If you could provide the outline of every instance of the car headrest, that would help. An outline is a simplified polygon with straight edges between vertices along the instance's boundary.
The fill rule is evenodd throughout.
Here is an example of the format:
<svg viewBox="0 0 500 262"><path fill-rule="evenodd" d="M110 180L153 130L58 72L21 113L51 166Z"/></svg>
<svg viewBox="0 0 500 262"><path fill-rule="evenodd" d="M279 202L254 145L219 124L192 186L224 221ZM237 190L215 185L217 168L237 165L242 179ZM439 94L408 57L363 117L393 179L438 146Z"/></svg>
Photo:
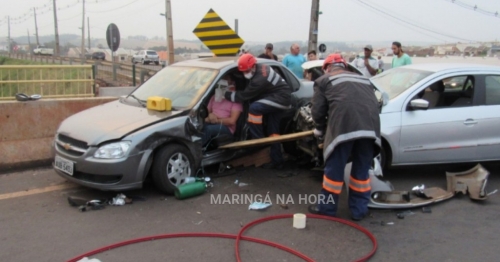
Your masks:
<svg viewBox="0 0 500 262"><path fill-rule="evenodd" d="M432 91L441 93L444 92L445 88L443 81L439 80L441 81L438 81L434 83L430 86L430 88Z"/></svg>

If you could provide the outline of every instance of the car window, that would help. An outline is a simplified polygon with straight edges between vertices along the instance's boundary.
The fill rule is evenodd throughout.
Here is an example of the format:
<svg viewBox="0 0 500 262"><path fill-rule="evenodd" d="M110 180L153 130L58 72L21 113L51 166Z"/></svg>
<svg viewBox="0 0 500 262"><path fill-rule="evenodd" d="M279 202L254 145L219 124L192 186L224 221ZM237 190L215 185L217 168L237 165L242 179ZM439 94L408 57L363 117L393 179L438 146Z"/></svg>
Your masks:
<svg viewBox="0 0 500 262"><path fill-rule="evenodd" d="M486 105L500 105L500 76L486 76L485 79L485 83L486 91L485 89L486 95Z"/></svg>
<svg viewBox="0 0 500 262"><path fill-rule="evenodd" d="M438 80L429 85L418 93L413 99L423 99L429 102L429 106L428 109L437 109L455 107L464 107L473 105L474 85L474 77L470 75L466 75L464 76L460 76Z"/></svg>
<svg viewBox="0 0 500 262"><path fill-rule="evenodd" d="M432 72L413 69L403 68L396 68L387 71L384 73L375 76L370 79L374 84L384 90L388 95L390 100L396 97L412 86L419 81L432 74Z"/></svg>
<svg viewBox="0 0 500 262"><path fill-rule="evenodd" d="M135 96L144 101L153 96L158 96L168 98L172 101L172 106L177 109L182 108L188 108L193 106L200 98L213 81L217 74L218 70L190 67L183 67L169 66L157 73L146 82L133 92Z"/></svg>
<svg viewBox="0 0 500 262"><path fill-rule="evenodd" d="M296 77L292 75L289 71L285 70L283 70L278 66L272 66L273 70L277 72L287 83L293 92L297 91L299 89L300 85L300 84L296 78Z"/></svg>
<svg viewBox="0 0 500 262"><path fill-rule="evenodd" d="M147 51L147 54L150 55L156 55L158 54L154 51Z"/></svg>
<svg viewBox="0 0 500 262"><path fill-rule="evenodd" d="M448 78L443 80L445 86L445 90L448 91L457 92L461 92L464 86L466 79L467 81L467 76L457 76L459 77L454 77Z"/></svg>

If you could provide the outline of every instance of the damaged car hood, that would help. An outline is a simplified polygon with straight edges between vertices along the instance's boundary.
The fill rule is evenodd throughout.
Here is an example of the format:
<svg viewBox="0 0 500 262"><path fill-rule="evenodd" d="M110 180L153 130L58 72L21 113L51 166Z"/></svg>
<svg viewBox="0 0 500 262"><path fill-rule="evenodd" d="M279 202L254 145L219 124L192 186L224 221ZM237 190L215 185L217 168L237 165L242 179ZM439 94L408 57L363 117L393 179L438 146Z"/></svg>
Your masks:
<svg viewBox="0 0 500 262"><path fill-rule="evenodd" d="M62 134L86 142L89 146L96 145L109 140L119 139L125 135L135 130L139 129L148 125L179 114L183 111L171 111L159 112L136 106L127 104L118 100L112 102L97 106L83 111L71 116L62 122L57 133Z"/></svg>

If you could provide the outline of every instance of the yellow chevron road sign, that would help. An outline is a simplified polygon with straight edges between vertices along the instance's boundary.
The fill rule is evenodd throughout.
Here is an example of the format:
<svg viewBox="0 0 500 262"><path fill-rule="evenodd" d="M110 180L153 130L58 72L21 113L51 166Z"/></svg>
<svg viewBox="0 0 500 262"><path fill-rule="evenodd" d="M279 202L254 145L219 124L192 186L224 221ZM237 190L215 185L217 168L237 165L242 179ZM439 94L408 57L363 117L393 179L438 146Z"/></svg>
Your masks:
<svg viewBox="0 0 500 262"><path fill-rule="evenodd" d="M240 48L243 44L244 40L239 37L234 30L232 30L212 8L208 12L194 30L193 32L213 53L217 56L233 56L237 54Z"/></svg>

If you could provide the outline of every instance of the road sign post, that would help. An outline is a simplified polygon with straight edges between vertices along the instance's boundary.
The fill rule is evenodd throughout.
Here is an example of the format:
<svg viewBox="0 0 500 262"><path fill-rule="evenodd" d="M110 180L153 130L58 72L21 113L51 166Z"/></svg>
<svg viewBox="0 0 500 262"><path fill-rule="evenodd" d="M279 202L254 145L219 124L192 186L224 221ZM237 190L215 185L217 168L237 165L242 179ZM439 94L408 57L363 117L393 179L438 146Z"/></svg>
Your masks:
<svg viewBox="0 0 500 262"><path fill-rule="evenodd" d="M109 23L106 33L106 37L108 46L111 50L112 69L113 79L115 82L116 80L116 68L115 64L114 53L118 48L120 44L120 33L117 26L113 23L111 23L110 25Z"/></svg>
<svg viewBox="0 0 500 262"><path fill-rule="evenodd" d="M217 56L235 56L238 52L244 42L233 29L231 29L213 9L210 9L194 30L193 32L205 45L209 49Z"/></svg>

